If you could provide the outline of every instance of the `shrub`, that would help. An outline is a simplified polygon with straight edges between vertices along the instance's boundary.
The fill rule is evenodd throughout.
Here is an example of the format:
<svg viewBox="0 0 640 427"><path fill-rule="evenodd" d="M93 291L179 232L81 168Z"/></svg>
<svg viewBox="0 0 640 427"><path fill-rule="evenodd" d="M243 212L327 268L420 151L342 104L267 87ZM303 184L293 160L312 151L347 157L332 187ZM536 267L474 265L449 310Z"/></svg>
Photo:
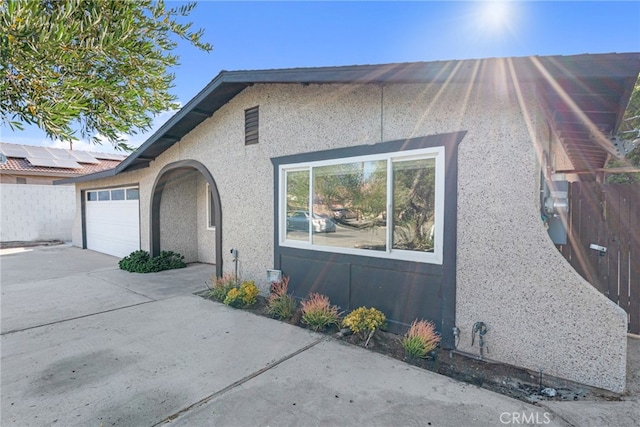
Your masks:
<svg viewBox="0 0 640 427"><path fill-rule="evenodd" d="M340 314L338 311L338 307L330 305L329 297L316 293L311 293L306 301L301 302L302 312L302 322L308 325L313 329L317 331L325 328L331 325L338 325L340 318Z"/></svg>
<svg viewBox="0 0 640 427"><path fill-rule="evenodd" d="M342 322L343 326L347 327L355 334L362 333L367 335L372 331L384 327L386 322L386 317L382 312L374 308L360 307L348 314Z"/></svg>
<svg viewBox="0 0 640 427"><path fill-rule="evenodd" d="M274 282L271 287L271 293L267 299L267 314L275 318L282 319L290 319L294 314L296 306L296 302L292 295L287 294L288 290L289 277L283 276L281 281Z"/></svg>
<svg viewBox="0 0 640 427"><path fill-rule="evenodd" d="M223 303L232 307L238 308L242 306L242 296L240 292L239 288L232 287L234 288L230 289L226 296L224 300Z"/></svg>
<svg viewBox="0 0 640 427"><path fill-rule="evenodd" d="M208 296L220 302L224 302L226 297L230 290L235 287L235 277L231 274L226 274L221 277L215 279L214 286L210 290Z"/></svg>
<svg viewBox="0 0 640 427"><path fill-rule="evenodd" d="M119 265L120 269L131 272L144 272L144 270L150 258L149 252L143 250L139 250L133 252L119 261Z"/></svg>
<svg viewBox="0 0 640 427"><path fill-rule="evenodd" d="M257 296L259 291L253 281L244 281L240 287L233 286L227 293L224 299L224 304L237 308L245 307L254 304L257 300Z"/></svg>
<svg viewBox="0 0 640 427"><path fill-rule="evenodd" d="M254 304L257 302L257 298L259 291L257 287L253 281L246 281L241 284L240 290L241 298L244 306L249 306Z"/></svg>
<svg viewBox="0 0 640 427"><path fill-rule="evenodd" d="M148 251L141 250L133 252L119 261L119 267L125 271L143 273L155 272L172 269L182 268L186 267L183 256L172 251L161 251L159 255L155 257L151 257Z"/></svg>
<svg viewBox="0 0 640 427"><path fill-rule="evenodd" d="M423 358L427 357L428 353L435 349L439 343L441 338L436 332L434 324L428 321L422 320L418 321L417 319L413 321L409 330L402 340L402 345L407 355L411 357L416 357Z"/></svg>
<svg viewBox="0 0 640 427"><path fill-rule="evenodd" d="M359 335L362 339L366 339L365 348L376 329L384 328L386 321L386 317L382 312L372 307L373 308L360 307L348 314L343 320L342 325L349 328L353 333Z"/></svg>

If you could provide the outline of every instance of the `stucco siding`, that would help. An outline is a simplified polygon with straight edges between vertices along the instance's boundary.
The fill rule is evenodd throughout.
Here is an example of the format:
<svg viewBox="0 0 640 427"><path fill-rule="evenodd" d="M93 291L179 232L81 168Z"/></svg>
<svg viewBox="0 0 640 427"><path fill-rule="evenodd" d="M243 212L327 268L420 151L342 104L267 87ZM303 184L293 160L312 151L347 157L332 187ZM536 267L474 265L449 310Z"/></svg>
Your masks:
<svg viewBox="0 0 640 427"><path fill-rule="evenodd" d="M255 280L266 293L265 269L273 267L274 246L273 175L272 157L449 132L468 131L459 148L457 268L457 324L461 331L460 349L477 353L477 347L471 347L471 326L481 320L490 327L486 337L490 358L618 392L624 387L626 350L624 314L573 271L554 247L544 229L538 205L539 169L535 146L538 138L548 138L541 131L543 119L536 109L533 87L519 87L519 92L501 84L504 76L499 76L494 83L479 88L464 84L426 85L255 85L246 89L143 170L100 181L78 184L78 188L139 181L142 247L149 249L149 205L153 183L160 169L173 161L193 159L202 163L213 176L221 196L223 244L221 248L225 272L234 268L229 249L239 249L239 272L243 278ZM244 109L260 106L260 142L256 145L244 146ZM198 191L198 230L206 214L205 193ZM74 245L79 223L75 222Z"/></svg>
<svg viewBox="0 0 640 427"><path fill-rule="evenodd" d="M186 262L198 262L198 242L197 188L197 172L192 170L177 170L170 173L170 178L164 188L160 205L160 226L161 230L160 241L161 250L173 251L182 254Z"/></svg>

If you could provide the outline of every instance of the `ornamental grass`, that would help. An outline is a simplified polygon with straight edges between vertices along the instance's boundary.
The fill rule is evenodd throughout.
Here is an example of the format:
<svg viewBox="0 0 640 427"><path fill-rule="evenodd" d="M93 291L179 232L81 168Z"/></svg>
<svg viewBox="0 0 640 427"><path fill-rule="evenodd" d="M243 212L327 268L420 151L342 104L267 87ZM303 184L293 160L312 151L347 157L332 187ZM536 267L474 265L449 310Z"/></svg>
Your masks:
<svg viewBox="0 0 640 427"><path fill-rule="evenodd" d="M422 358L426 358L430 352L436 348L440 342L441 338L437 332L433 323L429 321L415 319L413 322L409 330L402 340L402 345L407 355L411 357Z"/></svg>
<svg viewBox="0 0 640 427"><path fill-rule="evenodd" d="M331 305L328 297L317 293L311 293L306 301L301 302L302 314L302 322L317 331L324 329L331 325L339 325L340 315L337 306L333 306Z"/></svg>
<svg viewBox="0 0 640 427"><path fill-rule="evenodd" d="M267 299L267 309L266 307L267 314L275 318L282 319L291 319L296 309L296 302L292 295L288 295L288 289L289 277L283 276L281 280L272 284L271 289L271 293Z"/></svg>

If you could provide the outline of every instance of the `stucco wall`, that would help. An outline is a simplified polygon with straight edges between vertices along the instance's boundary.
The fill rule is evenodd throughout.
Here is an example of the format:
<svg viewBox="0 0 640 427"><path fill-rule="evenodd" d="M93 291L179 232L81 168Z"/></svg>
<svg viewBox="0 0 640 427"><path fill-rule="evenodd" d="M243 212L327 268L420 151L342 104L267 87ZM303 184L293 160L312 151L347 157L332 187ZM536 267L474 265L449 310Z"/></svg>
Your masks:
<svg viewBox="0 0 640 427"><path fill-rule="evenodd" d="M11 174L4 172L0 174L0 183L18 184L17 179L22 178L26 180L25 184L42 185L52 185L54 181L61 179L63 178L59 177L37 176L28 175Z"/></svg>
<svg viewBox="0 0 640 427"><path fill-rule="evenodd" d="M72 225L75 214L76 206L74 197L75 191L73 186L32 185L28 184L1 184L0 189L0 207L1 217L0 240L4 242L13 241L56 240L67 241L71 240Z"/></svg>
<svg viewBox="0 0 640 427"><path fill-rule="evenodd" d="M490 328L486 338L491 358L619 392L624 385L626 345L624 313L577 275L558 253L543 228L537 204L539 168L534 144L542 137L542 116L536 111L534 89L524 86L517 91L503 84L503 75L479 88L463 84L375 86L311 85L255 85L242 92L151 164L150 168L102 181L100 185L139 181L141 188L142 247L148 249L150 191L155 177L162 166L181 159L196 159L207 166L218 186L223 214L223 244L224 270L233 270L229 249L238 248L240 275L257 281L266 291L265 270L273 266L273 170L271 157L463 130L468 132L459 149L457 280L457 323L462 331L460 349L477 353L477 347L469 347L473 322L484 321ZM260 105L260 144L244 146L244 109Z"/></svg>
<svg viewBox="0 0 640 427"><path fill-rule="evenodd" d="M170 177L163 191L160 207L160 226L161 230L160 243L162 250L167 250L177 252L183 255L186 263L198 261L198 230L197 199L197 172L193 170L177 170L169 173Z"/></svg>

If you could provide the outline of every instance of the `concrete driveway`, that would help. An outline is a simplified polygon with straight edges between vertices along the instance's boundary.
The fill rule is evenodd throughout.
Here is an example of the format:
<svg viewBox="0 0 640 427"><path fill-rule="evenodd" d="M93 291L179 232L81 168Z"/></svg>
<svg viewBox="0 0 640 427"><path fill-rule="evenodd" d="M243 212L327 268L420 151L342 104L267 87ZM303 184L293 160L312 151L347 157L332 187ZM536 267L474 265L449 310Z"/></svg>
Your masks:
<svg viewBox="0 0 640 427"><path fill-rule="evenodd" d="M1 347L2 426L152 426L161 424L238 426L277 425L303 426L320 425L427 425L440 426L521 424L524 419L546 425L568 425L561 417L545 408L533 406L378 355L287 324L234 309L194 296L215 271L212 265L192 265L184 269L144 275L119 271L116 258L67 246L55 246L5 252L0 257L2 288L2 330Z"/></svg>

